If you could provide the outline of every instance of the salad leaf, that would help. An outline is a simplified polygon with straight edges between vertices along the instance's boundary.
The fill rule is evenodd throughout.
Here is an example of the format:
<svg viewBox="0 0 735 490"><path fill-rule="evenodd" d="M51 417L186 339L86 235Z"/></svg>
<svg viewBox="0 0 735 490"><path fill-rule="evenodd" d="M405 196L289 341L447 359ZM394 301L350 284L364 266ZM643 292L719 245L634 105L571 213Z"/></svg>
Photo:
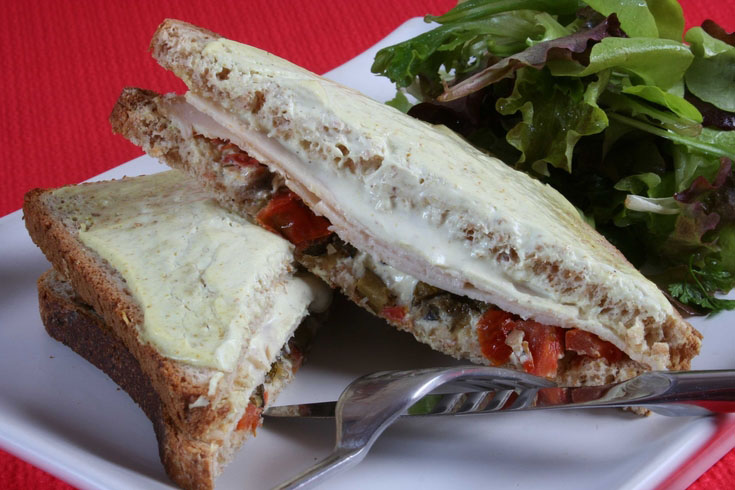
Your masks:
<svg viewBox="0 0 735 490"><path fill-rule="evenodd" d="M616 13L620 19L623 30L631 37L658 37L677 41L681 41L685 23L682 9L676 0L590 0L585 2L595 10L606 16Z"/></svg>
<svg viewBox="0 0 735 490"><path fill-rule="evenodd" d="M616 14L620 20L620 22L625 33L632 37L640 37L657 38L659 34L655 18L644 1L634 0L587 0L586 3L595 10L606 16Z"/></svg>
<svg viewBox="0 0 735 490"><path fill-rule="evenodd" d="M614 14L593 28L580 31L560 38L538 43L514 55L509 56L490 66L448 89L438 99L442 101L447 101L466 96L499 80L510 76L517 70L525 66L540 69L546 65L547 61L555 59L577 60L584 65L588 56L582 56L588 49L589 43L599 41L608 36L620 34L618 19Z"/></svg>
<svg viewBox="0 0 735 490"><path fill-rule="evenodd" d="M718 235L718 243L721 249L720 256L720 261L721 267L731 275L731 280L735 283L735 227L731 224L722 228ZM724 292L729 291L735 284L725 283L718 286L718 290Z"/></svg>
<svg viewBox="0 0 735 490"><path fill-rule="evenodd" d="M427 15L424 19L428 22L433 21L442 24L446 24L459 21L474 20L513 10L535 10L555 14L574 14L579 8L579 0L468 0L461 3L442 16Z"/></svg>
<svg viewBox="0 0 735 490"><path fill-rule="evenodd" d="M713 134L711 129L704 128L698 137L689 137L670 130L666 130L639 120L628 117L618 113L612 113L608 116L622 123L658 136L689 147L693 149L710 155L719 157L723 156L727 157L731 157L735 155L735 146L728 146L730 138L719 134ZM715 132L718 133L726 133L724 132Z"/></svg>
<svg viewBox="0 0 735 490"><path fill-rule="evenodd" d="M594 74L609 68L613 68L630 73L639 78L645 85L654 85L664 89L674 87L692 63L693 56L688 47L681 43L665 39L649 38L630 38L608 37L592 47L589 65L585 66L578 63L562 60L552 62L548 64L555 76L575 76L582 77ZM660 60L667 60L663 64Z"/></svg>
<svg viewBox="0 0 735 490"><path fill-rule="evenodd" d="M701 28L711 36L732 46L735 46L735 33L729 33L715 22L710 19L706 19L702 24Z"/></svg>
<svg viewBox="0 0 735 490"><path fill-rule="evenodd" d="M659 37L669 39L676 41L681 41L684 33L685 21L682 6L675 0L647 0L648 8L654 16L658 30Z"/></svg>
<svg viewBox="0 0 735 490"><path fill-rule="evenodd" d="M710 20L686 33L687 45L682 40L684 22L680 5L674 0L466 0L443 16L426 17L441 24L431 32L379 52L372 70L389 77L402 89L420 102L409 109L409 115L452 128L474 145L557 189L614 245L636 266L657 271L655 279L679 307L686 303L705 313L735 307L735 303L714 296L735 288L735 172L731 162L735 157L735 78L726 78L735 71L735 37ZM408 100L399 96L391 103L405 110Z"/></svg>
<svg viewBox="0 0 735 490"><path fill-rule="evenodd" d="M413 106L404 93L400 91L398 91L393 99L386 102L386 104L399 110L402 112L407 113L410 109Z"/></svg>
<svg viewBox="0 0 735 490"><path fill-rule="evenodd" d="M669 293L678 300L686 304L695 305L713 314L728 309L735 309L735 300L721 299L713 295L718 292L728 291L735 286L735 275L724 268L717 259L707 259L700 267L694 266L691 259L689 266L689 276L687 280L671 283L668 287Z"/></svg>
<svg viewBox="0 0 735 490"><path fill-rule="evenodd" d="M382 49L377 53L371 68L371 72L386 76L400 87L407 87L414 83L420 74L422 81L423 89L431 99L444 90L439 71L442 66L447 73L454 71L456 77L461 78L464 74L476 71L490 56L505 56L526 48L526 39L543 35L543 27L537 24L533 16L521 14L519 15L501 15L485 21L464 22L442 26L405 42Z"/></svg>
<svg viewBox="0 0 735 490"><path fill-rule="evenodd" d="M678 215L673 233L668 237L666 253L672 255L685 254L691 254L704 247L717 250L716 246L712 241L708 241L704 239L705 234L716 229L720 219L718 213L708 213L701 202L696 202L683 208L682 212Z"/></svg>
<svg viewBox="0 0 735 490"><path fill-rule="evenodd" d="M664 107L680 117L700 123L703 121L702 115L696 107L682 97L664 91L658 87L647 85L633 85L623 88L622 92L626 94L634 95L650 102Z"/></svg>
<svg viewBox="0 0 735 490"><path fill-rule="evenodd" d="M552 37L564 29L546 13L523 10L497 14L483 20L473 20L473 9L465 12L461 10L442 25L407 41L381 49L376 56L370 71L387 77L399 87L409 87L420 77L422 86L419 96L428 93L432 99L444 89L440 75L440 69L460 80L468 74L484 68L489 60L509 56L528 48L528 43ZM504 4L506 9L508 1L484 2L466 2L455 8L484 4ZM565 0L559 4L578 3ZM533 0L540 4L546 3Z"/></svg>
<svg viewBox="0 0 735 490"><path fill-rule="evenodd" d="M712 314L725 310L735 309L735 300L721 299L713 296L713 293L700 284L687 282L671 283L668 288L671 295L676 299L685 304L698 306L703 309L708 311ZM692 277L697 277L694 273Z"/></svg>
<svg viewBox="0 0 735 490"><path fill-rule="evenodd" d="M636 97L629 97L623 94L619 94L609 91L602 95L601 102L607 107L615 111L616 115L625 114L635 117L641 121L651 120L657 123L664 128L684 136L691 136L696 137L701 133L702 129L701 125L695 120L679 116L656 105L649 104Z"/></svg>
<svg viewBox="0 0 735 490"><path fill-rule="evenodd" d="M516 166L520 168L532 169L539 174L548 175L547 164L570 171L572 166L572 153L574 146L582 136L599 133L608 126L608 118L604 111L598 107L596 101L601 88L605 86L610 73L601 73L596 82L592 82L586 88L580 80L571 78L561 83L549 83L551 76L547 70L539 71L527 68L518 73L513 93L510 97L500 99L497 104L498 113L507 115L520 111L524 119L507 133L508 142L523 153ZM558 139L559 133L565 136Z"/></svg>
<svg viewBox="0 0 735 490"><path fill-rule="evenodd" d="M646 172L646 173L631 175L620 180L614 187L616 189L638 195L644 192L651 197L651 190L656 188L661 182L661 177L657 174L653 172Z"/></svg>
<svg viewBox="0 0 735 490"><path fill-rule="evenodd" d="M688 147L681 145L676 145L673 149L674 176L675 178L675 192L681 192L688 188L697 177L703 176L709 180L714 179L717 172L720 168L720 159L695 151L691 151Z"/></svg>
<svg viewBox="0 0 735 490"><path fill-rule="evenodd" d="M685 96L688 101L700 112L703 118L702 122L704 126L725 130L735 130L735 112L725 111L711 104L700 99L691 93L687 93Z"/></svg>
<svg viewBox="0 0 735 490"><path fill-rule="evenodd" d="M681 202L692 202L703 193L713 190L720 189L725 183L732 170L732 162L726 158L721 158L720 165L717 174L713 179L709 179L702 175L700 175L693 180L687 189L677 192L674 197Z"/></svg>
<svg viewBox="0 0 735 490"><path fill-rule="evenodd" d="M696 96L703 101L708 102L725 111L731 112L735 111L735 47L711 36L700 27L696 27L689 30L686 35L686 39L691 45L695 58L685 77L687 88Z"/></svg>

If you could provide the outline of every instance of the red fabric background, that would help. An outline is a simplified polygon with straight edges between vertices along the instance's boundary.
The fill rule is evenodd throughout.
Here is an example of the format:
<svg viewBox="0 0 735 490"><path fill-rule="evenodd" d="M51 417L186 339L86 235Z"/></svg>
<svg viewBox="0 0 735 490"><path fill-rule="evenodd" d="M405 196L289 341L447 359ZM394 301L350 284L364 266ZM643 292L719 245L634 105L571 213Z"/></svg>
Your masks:
<svg viewBox="0 0 735 490"><path fill-rule="evenodd" d="M148 42L159 21L167 17L179 18L273 52L315 72L326 72L365 50L410 17L446 11L456 0L286 0L156 1L102 2L66 0L4 0L1 5L3 24L0 34L0 62L3 68L0 78L0 147L3 151L0 179L0 216L20 208L24 192L34 187L49 187L78 182L143 154L138 148L111 134L106 118L122 87L132 85L163 91L182 90L183 84L155 64L146 51ZM71 488L62 482L0 450L0 489ZM730 31L735 30L735 3L729 1L681 0L690 27L709 17L717 20ZM735 452L731 452L693 484L692 489L704 490L735 487Z"/></svg>

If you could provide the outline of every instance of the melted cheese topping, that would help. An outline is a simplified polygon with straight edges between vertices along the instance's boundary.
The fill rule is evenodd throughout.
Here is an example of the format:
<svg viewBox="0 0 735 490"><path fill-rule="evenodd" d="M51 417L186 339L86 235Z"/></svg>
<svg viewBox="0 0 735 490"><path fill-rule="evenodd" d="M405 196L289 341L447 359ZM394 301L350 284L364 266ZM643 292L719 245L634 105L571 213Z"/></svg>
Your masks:
<svg viewBox="0 0 735 490"><path fill-rule="evenodd" d="M86 204L78 207L75 219L83 224L78 237L88 247L96 252L121 274L144 313L144 323L139 326L141 339L151 343L164 356L192 364L229 372L234 370L243 351L255 369L266 369L306 313L309 305L316 297L316 290L306 281L288 276L292 259L291 246L287 241L224 210L200 188L177 171L121 181L65 188L55 192L58 197L81 197Z"/></svg>

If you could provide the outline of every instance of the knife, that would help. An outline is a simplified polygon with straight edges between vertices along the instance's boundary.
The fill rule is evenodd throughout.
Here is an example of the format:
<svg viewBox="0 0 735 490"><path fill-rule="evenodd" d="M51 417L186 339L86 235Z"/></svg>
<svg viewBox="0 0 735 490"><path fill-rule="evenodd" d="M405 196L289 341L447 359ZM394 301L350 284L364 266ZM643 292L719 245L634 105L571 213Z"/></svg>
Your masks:
<svg viewBox="0 0 735 490"><path fill-rule="evenodd" d="M663 415L678 416L691 416L735 412L735 370L715 370L711 371L665 372L648 372L626 381L598 386L533 388L493 391L470 391L428 394L410 407L402 416L430 416L475 415L498 412L562 409L627 407L641 407ZM323 402L277 406L266 409L263 415L269 417L334 418L337 401Z"/></svg>

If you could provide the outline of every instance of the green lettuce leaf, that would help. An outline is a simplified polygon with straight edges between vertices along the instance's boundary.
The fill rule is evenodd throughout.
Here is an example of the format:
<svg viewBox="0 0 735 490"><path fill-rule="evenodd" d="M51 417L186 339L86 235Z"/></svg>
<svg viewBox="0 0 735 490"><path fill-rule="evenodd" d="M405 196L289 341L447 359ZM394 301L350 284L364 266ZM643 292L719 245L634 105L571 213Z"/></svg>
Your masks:
<svg viewBox="0 0 735 490"><path fill-rule="evenodd" d="M623 88L622 92L626 94L634 95L648 101L664 107L668 109L680 117L700 123L703 121L702 115L697 108L682 97L662 90L659 87L647 85L634 85Z"/></svg>
<svg viewBox="0 0 735 490"><path fill-rule="evenodd" d="M675 183L675 192L681 192L688 188L697 177L705 177L708 181L712 181L715 177L720 167L720 159L697 151L692 151L689 147L682 145L674 145L673 152L673 156Z"/></svg>
<svg viewBox="0 0 735 490"><path fill-rule="evenodd" d="M721 311L735 309L735 300L722 299L714 296L715 293L728 291L735 287L735 274L724 267L721 261L714 257L708 257L698 265L694 264L693 257L689 262L689 276L685 280L669 284L668 291L676 299L686 304L695 305L714 314Z"/></svg>
<svg viewBox="0 0 735 490"><path fill-rule="evenodd" d="M682 41L685 24L683 9L677 0L647 0L648 7L655 19L658 30L658 37L678 41Z"/></svg>
<svg viewBox="0 0 735 490"><path fill-rule="evenodd" d="M690 43L695 58L685 77L687 88L701 100L708 102L725 111L735 112L735 47L728 44L709 35L701 27L696 27L689 30L686 35L686 41Z"/></svg>
<svg viewBox="0 0 735 490"><path fill-rule="evenodd" d="M630 73L638 77L643 84L657 86L663 89L667 89L676 85L689 67L694 57L688 47L681 43L665 39L647 38L630 38L608 37L598 43L592 48L589 65L585 66L572 61L556 60L548 64L555 76L575 76L582 77L594 74L606 69L612 68ZM666 64L660 61L666 59Z"/></svg>
<svg viewBox="0 0 735 490"><path fill-rule="evenodd" d="M623 31L631 37L640 37L657 38L659 33L655 18L644 1L636 0L586 0L586 3L595 10L605 16L616 14L620 21Z"/></svg>
<svg viewBox="0 0 735 490"><path fill-rule="evenodd" d="M575 60L580 57L586 58L589 44L597 42L609 36L619 34L619 23L615 15L612 15L590 29L584 29L560 38L534 44L523 51L505 58L473 75L469 78L449 88L438 99L442 101L449 101L464 97L513 74L519 69L525 67L542 68L550 61L556 59Z"/></svg>
<svg viewBox="0 0 735 490"><path fill-rule="evenodd" d="M386 102L386 104L399 110L402 112L406 113L410 110L413 105L408 99L404 93L400 91L398 91L393 99Z"/></svg>
<svg viewBox="0 0 735 490"><path fill-rule="evenodd" d="M600 73L596 80L586 86L581 80L573 78L552 82L551 74L546 70L538 70L526 68L517 72L517 79L511 96L498 100L496 107L500 114L509 115L518 112L522 113L522 120L508 132L507 139L510 144L521 151L522 155L517 164L517 168L532 169L540 175L547 175L546 163L571 173L572 165L572 155L575 144L582 136L600 133L608 126L608 119L605 113L597 104L597 99L601 90L606 86L609 76L609 72Z"/></svg>
<svg viewBox="0 0 735 490"><path fill-rule="evenodd" d="M409 87L420 77L422 84L423 97L433 98L443 91L443 81L440 72L452 73L459 79L484 67L491 56L505 57L526 49L528 39L542 38L545 34L545 27L538 23L533 12L525 11L497 15L481 21L464 21L444 25L401 43L381 49L376 55L370 71L387 77L399 87Z"/></svg>
<svg viewBox="0 0 735 490"><path fill-rule="evenodd" d="M439 16L426 15L425 20L444 24L486 18L504 12L518 10L535 10L555 14L574 14L580 7L580 2L576 0L469 0L461 2L455 7L443 15Z"/></svg>
<svg viewBox="0 0 735 490"><path fill-rule="evenodd" d="M641 195L644 193L650 197L654 197L653 189L654 189L661 184L661 178L658 174L651 172L646 172L629 176L622 179L615 184L614 188L621 191L626 191L632 194Z"/></svg>
<svg viewBox="0 0 735 490"><path fill-rule="evenodd" d="M608 16L615 12L621 22L622 29L631 37L656 37L669 39L681 42L685 23L682 8L676 0L586 0L588 5L603 15Z"/></svg>
<svg viewBox="0 0 735 490"><path fill-rule="evenodd" d="M662 127L684 136L696 137L701 134L702 128L697 121L679 116L656 105L649 104L637 97L630 97L626 95L608 91L602 95L600 101L608 111L613 111L618 114L627 114L645 122L652 120Z"/></svg>

